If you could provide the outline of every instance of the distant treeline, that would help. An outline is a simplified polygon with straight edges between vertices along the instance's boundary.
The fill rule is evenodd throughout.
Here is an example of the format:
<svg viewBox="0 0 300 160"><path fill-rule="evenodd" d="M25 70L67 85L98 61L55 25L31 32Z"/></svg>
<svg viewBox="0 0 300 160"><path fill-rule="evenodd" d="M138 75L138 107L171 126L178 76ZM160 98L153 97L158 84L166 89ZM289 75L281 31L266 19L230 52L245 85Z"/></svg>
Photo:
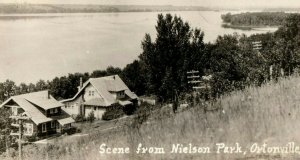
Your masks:
<svg viewBox="0 0 300 160"><path fill-rule="evenodd" d="M203 11L212 10L212 9L204 7L198 6L180 6L164 5L160 6L160 5L155 6L155 5L151 6L145 5L83 5L63 4L0 4L0 13L5 14L31 13L86 13L109 12L141 12L164 11Z"/></svg>
<svg viewBox="0 0 300 160"><path fill-rule="evenodd" d="M66 76L56 77L50 81L40 80L35 83L31 83L27 84L26 83L22 83L18 85L14 82L10 80L6 80L5 82L0 83L0 102L5 100L9 98L10 96L22 94L39 91L49 89L51 94L52 95L59 100L73 97L77 92L80 81L80 78L82 78L84 82L91 78L101 77L111 75L117 74L121 74L122 70L119 68L110 66L105 70L96 70L91 73L77 73L71 74L71 73Z"/></svg>
<svg viewBox="0 0 300 160"><path fill-rule="evenodd" d="M231 13L223 14L221 17L224 23L227 23L232 26L256 26L260 27L265 26L279 26L283 24L288 16L290 15L290 13L278 12L246 12L248 13L232 14Z"/></svg>

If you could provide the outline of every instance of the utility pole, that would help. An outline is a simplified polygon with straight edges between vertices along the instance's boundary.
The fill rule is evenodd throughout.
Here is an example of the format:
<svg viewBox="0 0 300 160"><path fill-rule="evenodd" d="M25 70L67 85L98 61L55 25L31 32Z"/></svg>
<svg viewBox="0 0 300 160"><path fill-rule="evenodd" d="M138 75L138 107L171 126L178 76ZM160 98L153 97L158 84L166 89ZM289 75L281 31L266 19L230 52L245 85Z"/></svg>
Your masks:
<svg viewBox="0 0 300 160"><path fill-rule="evenodd" d="M262 56L260 51L262 48L262 42L260 41L255 41L253 42L252 43L254 52L255 51L257 51L258 55L263 58L263 59L266 63L268 61L263 57L265 56ZM272 63L269 67L269 70L270 82L273 78L273 65Z"/></svg>
<svg viewBox="0 0 300 160"><path fill-rule="evenodd" d="M14 127L18 128L18 132L16 133L10 133L11 136L18 136L18 146L19 156L19 160L22 160L22 144L23 140L22 142L23 128L23 121L28 120L29 120L29 117L20 115L18 116L10 116L10 118L14 119L19 123L13 124L15 123L11 124Z"/></svg>
<svg viewBox="0 0 300 160"><path fill-rule="evenodd" d="M211 81L212 77L212 75L209 75L200 77L199 72L199 71L192 70L192 71L187 72L188 83L191 84L192 87L195 92L194 93L197 91L199 92L201 90L205 92L203 93L207 93L208 99L211 99L211 87L209 83Z"/></svg>
<svg viewBox="0 0 300 160"><path fill-rule="evenodd" d="M192 88L195 90L199 89L199 84L201 83L199 73L199 71L191 70L193 71L188 71L187 74L188 84L191 84Z"/></svg>

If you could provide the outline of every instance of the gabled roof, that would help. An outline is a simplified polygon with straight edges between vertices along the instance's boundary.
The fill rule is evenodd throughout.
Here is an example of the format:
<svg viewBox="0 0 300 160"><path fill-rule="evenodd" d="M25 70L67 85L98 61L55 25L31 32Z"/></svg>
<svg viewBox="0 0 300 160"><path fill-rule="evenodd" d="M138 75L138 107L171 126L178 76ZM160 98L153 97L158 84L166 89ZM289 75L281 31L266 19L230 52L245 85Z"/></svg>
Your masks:
<svg viewBox="0 0 300 160"><path fill-rule="evenodd" d="M95 106L106 106L106 104L103 98L95 98L90 100L89 100L83 103L86 105Z"/></svg>
<svg viewBox="0 0 300 160"><path fill-rule="evenodd" d="M109 106L115 103L117 103L115 98L114 97L110 92L114 92L125 91L125 94L129 96L132 99L136 99L137 97L134 93L130 91L128 87L126 85L118 75L111 75L113 76L109 76L97 78L91 78L83 84L83 86L77 93L73 98L61 101L62 103L66 102L71 101L77 98L80 93L82 93L85 88L90 84L95 88L98 93L103 99L104 102L100 102L104 105L102 106Z"/></svg>
<svg viewBox="0 0 300 160"><path fill-rule="evenodd" d="M52 118L47 117L35 106L37 106L45 110L62 106L63 104L57 101L51 96L50 95L48 99L48 92L47 90L45 91L35 92L31 93L14 96L11 97L3 103L1 104L0 108L2 107L11 101L13 101L19 105L27 114L32 120L37 125L41 123L47 122L52 120Z"/></svg>

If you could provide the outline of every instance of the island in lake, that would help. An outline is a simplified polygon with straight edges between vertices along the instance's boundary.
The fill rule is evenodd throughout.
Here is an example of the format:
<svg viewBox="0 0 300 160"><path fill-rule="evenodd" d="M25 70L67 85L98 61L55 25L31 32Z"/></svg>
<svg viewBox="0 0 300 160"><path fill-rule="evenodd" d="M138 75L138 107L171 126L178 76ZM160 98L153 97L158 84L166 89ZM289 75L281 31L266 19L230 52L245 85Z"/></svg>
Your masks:
<svg viewBox="0 0 300 160"><path fill-rule="evenodd" d="M231 14L232 13L223 14L221 17L223 21L224 24L222 26L225 28L230 28L239 29L250 30L254 28L274 27L278 27L282 25L285 21L288 16L294 13L276 12L245 12L247 13Z"/></svg>

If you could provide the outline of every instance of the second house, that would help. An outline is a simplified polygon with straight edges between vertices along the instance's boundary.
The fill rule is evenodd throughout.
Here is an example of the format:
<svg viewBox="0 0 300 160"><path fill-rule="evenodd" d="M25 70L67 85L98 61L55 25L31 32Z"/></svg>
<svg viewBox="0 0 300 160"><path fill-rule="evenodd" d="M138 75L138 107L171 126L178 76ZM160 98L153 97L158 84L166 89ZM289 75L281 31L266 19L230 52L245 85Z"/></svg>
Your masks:
<svg viewBox="0 0 300 160"><path fill-rule="evenodd" d="M137 103L137 95L130 91L130 90L121 79L118 75L109 76L98 78L91 78L83 84L80 78L80 85L77 93L74 97L69 99L64 100L60 101L65 104L64 110L68 113L73 116L82 115L87 118L91 112L95 112L94 113L95 118L101 119L106 110L114 105L120 105L126 107L134 107Z"/></svg>

